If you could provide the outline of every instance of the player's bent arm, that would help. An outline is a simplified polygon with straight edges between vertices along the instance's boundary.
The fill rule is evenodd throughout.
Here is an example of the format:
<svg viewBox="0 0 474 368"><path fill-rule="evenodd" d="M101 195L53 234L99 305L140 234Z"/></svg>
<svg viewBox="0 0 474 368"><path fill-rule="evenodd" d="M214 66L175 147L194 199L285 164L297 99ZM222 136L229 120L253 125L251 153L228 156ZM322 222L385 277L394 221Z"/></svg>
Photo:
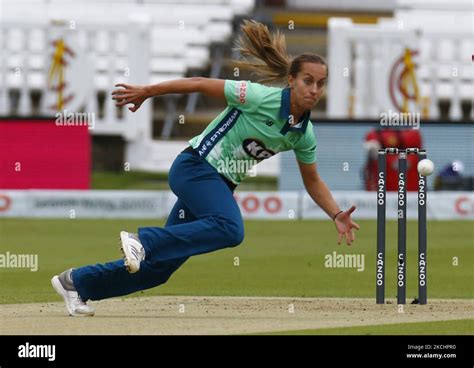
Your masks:
<svg viewBox="0 0 474 368"><path fill-rule="evenodd" d="M129 108L133 113L137 110L147 98L163 95L176 93L178 94L199 92L211 97L216 98L225 99L225 95L224 90L225 80L197 77L192 77L162 82L158 84L145 86L122 84L117 84L116 87L123 87L112 92L112 98L117 101L115 106L123 106L131 103L135 106Z"/></svg>
<svg viewBox="0 0 474 368"><path fill-rule="evenodd" d="M189 78L186 78L168 81L163 82L155 85L146 86L147 97L151 97L156 96L174 93L190 93L199 92L211 97L225 99L224 90L225 80L200 77L193 77Z"/></svg>
<svg viewBox="0 0 474 368"><path fill-rule="evenodd" d="M315 203L325 211L332 220L334 216L341 211L324 181L322 180L317 171L317 167L316 163L310 164L306 164L298 161L300 171L306 190Z"/></svg>

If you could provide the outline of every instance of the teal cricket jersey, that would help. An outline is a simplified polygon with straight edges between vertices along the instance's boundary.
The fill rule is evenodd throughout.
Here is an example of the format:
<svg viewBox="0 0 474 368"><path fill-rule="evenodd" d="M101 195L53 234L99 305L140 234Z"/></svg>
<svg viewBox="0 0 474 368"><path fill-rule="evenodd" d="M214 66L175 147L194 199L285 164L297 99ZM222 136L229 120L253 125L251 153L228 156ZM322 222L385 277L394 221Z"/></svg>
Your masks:
<svg viewBox="0 0 474 368"><path fill-rule="evenodd" d="M289 122L290 110L290 88L283 88L269 87L248 81L225 80L225 96L228 103L228 107L212 121L201 134L192 138L189 142L193 148L215 168L218 172L237 185L244 179L248 171L257 163L282 151L294 150L297 159L301 162L309 164L316 162L316 142L310 117L310 110L306 111L297 124L291 127Z"/></svg>

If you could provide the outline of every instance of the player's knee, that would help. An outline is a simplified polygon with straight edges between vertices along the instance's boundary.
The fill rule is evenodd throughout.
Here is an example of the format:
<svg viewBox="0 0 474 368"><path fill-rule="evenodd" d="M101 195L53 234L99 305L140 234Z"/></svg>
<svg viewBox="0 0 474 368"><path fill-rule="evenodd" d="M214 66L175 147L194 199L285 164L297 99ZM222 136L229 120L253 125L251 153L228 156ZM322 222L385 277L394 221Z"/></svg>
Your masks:
<svg viewBox="0 0 474 368"><path fill-rule="evenodd" d="M216 216L213 219L217 231L215 235L220 237L220 242L222 247L234 247L242 243L244 238L244 227L242 219L228 217L226 216Z"/></svg>
<svg viewBox="0 0 474 368"><path fill-rule="evenodd" d="M230 226L229 227L229 239L230 247L234 247L237 246L243 242L244 238L244 226L242 222L238 222L232 222Z"/></svg>

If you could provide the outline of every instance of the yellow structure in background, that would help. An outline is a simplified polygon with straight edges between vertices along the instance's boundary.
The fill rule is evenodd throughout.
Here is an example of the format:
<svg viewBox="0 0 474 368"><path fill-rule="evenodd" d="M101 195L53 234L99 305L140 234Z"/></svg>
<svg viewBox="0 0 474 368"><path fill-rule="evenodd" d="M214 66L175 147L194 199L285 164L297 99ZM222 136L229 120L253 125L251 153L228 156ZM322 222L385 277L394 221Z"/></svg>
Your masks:
<svg viewBox="0 0 474 368"><path fill-rule="evenodd" d="M64 107L64 101L63 90L65 85L64 80L64 63L64 55L67 49L65 43L63 39L60 39L55 42L55 51L53 55L52 65L49 72L48 81L49 88L56 89L58 93L57 110L62 111ZM56 87L53 86L53 82L56 76L58 80L58 83Z"/></svg>
<svg viewBox="0 0 474 368"><path fill-rule="evenodd" d="M409 100L408 91L408 87L411 83L413 89L413 93L415 98L415 103L418 105L420 102L419 90L418 85L416 78L415 71L415 66L412 59L410 49L405 47L404 58L405 69L403 72L401 78L402 78L401 83L402 88L405 93L403 93L403 98L402 113L408 113L408 106Z"/></svg>

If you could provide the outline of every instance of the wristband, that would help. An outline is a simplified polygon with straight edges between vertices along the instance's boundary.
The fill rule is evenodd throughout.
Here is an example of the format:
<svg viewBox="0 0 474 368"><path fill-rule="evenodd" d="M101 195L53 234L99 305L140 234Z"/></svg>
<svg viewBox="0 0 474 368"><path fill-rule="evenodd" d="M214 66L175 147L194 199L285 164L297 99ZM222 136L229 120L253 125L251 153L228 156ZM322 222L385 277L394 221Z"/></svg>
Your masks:
<svg viewBox="0 0 474 368"><path fill-rule="evenodd" d="M336 218L340 213L344 212L342 210L340 211L333 216L333 220L334 222Z"/></svg>

